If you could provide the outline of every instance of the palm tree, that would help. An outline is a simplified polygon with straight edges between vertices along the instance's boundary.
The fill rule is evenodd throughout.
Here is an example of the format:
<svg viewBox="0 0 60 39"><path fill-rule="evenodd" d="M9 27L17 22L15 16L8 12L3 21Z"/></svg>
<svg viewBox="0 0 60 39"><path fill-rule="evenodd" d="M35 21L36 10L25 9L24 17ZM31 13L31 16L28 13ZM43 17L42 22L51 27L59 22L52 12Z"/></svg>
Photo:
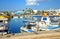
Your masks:
<svg viewBox="0 0 60 39"><path fill-rule="evenodd" d="M6 11L4 12L6 16L7 19L8 17L8 22L10 20L12 16L10 11Z"/></svg>
<svg viewBox="0 0 60 39"><path fill-rule="evenodd" d="M27 14L31 16L31 20L32 18L32 14L33 16L34 12L31 8L26 8L26 11L29 13Z"/></svg>
<svg viewBox="0 0 60 39"><path fill-rule="evenodd" d="M37 11L38 16L39 15L42 15L41 11Z"/></svg>
<svg viewBox="0 0 60 39"><path fill-rule="evenodd" d="M44 12L44 11L42 10L41 12L43 16Z"/></svg>
<svg viewBox="0 0 60 39"><path fill-rule="evenodd" d="M11 12L9 11L6 11L2 12L6 14L4 15L10 16Z"/></svg>
<svg viewBox="0 0 60 39"><path fill-rule="evenodd" d="M56 11L52 11L54 12L52 13L56 15Z"/></svg>
<svg viewBox="0 0 60 39"><path fill-rule="evenodd" d="M31 8L31 12L33 16L35 14L33 10Z"/></svg>

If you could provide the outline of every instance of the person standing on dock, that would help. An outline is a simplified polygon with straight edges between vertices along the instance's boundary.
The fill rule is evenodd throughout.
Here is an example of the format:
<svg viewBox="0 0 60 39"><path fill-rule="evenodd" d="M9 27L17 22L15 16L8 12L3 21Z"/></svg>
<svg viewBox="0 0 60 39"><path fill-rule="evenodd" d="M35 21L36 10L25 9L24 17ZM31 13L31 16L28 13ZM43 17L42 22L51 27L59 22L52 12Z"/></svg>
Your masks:
<svg viewBox="0 0 60 39"><path fill-rule="evenodd" d="M30 22L28 22L27 29L31 29L31 25Z"/></svg>
<svg viewBox="0 0 60 39"><path fill-rule="evenodd" d="M38 33L39 29L39 22L36 22L36 30Z"/></svg>

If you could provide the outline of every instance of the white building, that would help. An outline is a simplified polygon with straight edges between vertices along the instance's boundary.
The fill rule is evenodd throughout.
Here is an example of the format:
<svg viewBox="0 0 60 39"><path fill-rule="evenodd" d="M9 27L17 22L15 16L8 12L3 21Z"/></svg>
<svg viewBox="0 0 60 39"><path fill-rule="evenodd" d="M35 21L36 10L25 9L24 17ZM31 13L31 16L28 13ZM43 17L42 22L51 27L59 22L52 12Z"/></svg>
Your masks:
<svg viewBox="0 0 60 39"><path fill-rule="evenodd" d="M35 14L36 14L38 10L33 10Z"/></svg>

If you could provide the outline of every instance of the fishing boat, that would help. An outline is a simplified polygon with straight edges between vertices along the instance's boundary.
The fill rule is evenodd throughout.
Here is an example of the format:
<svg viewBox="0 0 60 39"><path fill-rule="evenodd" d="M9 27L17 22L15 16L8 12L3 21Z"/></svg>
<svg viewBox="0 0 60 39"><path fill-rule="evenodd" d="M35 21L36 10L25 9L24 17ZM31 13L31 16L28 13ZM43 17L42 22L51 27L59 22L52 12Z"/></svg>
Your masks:
<svg viewBox="0 0 60 39"><path fill-rule="evenodd" d="M7 34L8 26L7 27L8 23L8 18L3 17L5 16L0 16L0 31L1 35L3 31L3 35L4 33Z"/></svg>

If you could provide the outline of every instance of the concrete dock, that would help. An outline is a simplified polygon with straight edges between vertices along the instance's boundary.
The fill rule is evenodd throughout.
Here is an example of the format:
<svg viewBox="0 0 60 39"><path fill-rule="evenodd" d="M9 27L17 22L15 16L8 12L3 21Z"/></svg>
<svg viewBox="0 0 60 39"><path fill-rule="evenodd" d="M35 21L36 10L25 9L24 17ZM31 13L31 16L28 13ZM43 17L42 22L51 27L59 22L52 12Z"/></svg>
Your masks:
<svg viewBox="0 0 60 39"><path fill-rule="evenodd" d="M13 35L9 34L8 35L0 36L0 39L60 39L60 31L39 31L41 32L33 33L23 33L19 34L21 33Z"/></svg>

